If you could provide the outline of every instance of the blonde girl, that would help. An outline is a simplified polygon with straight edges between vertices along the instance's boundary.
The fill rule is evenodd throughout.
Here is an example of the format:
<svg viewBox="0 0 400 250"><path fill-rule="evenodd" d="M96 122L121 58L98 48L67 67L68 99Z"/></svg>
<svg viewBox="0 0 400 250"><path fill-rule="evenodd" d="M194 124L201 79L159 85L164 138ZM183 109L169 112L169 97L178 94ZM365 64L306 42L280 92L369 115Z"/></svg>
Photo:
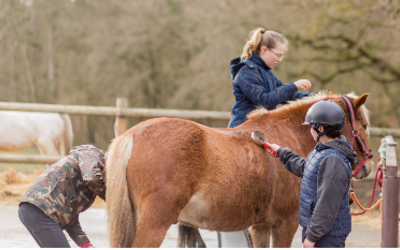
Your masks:
<svg viewBox="0 0 400 250"><path fill-rule="evenodd" d="M233 84L233 92L236 102L233 106L232 111L232 117L228 127L236 127L247 120L246 115L257 107L262 106L269 110L275 109L278 104L283 104L289 100L295 100L309 95L311 93L298 91L298 89L308 90L311 86L310 80L302 79L284 84L270 71L275 68L284 59L284 54L287 49L288 41L283 35L274 31L267 31L261 28L259 28L250 32L249 39L245 45L241 56L230 61L231 77Z"/></svg>

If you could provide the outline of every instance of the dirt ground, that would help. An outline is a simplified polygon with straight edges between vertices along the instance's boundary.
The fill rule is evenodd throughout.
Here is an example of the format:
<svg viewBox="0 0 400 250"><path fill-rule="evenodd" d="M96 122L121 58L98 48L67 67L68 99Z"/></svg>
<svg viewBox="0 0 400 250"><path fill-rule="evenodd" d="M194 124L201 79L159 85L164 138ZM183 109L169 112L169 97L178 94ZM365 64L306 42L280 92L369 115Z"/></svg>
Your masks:
<svg viewBox="0 0 400 250"><path fill-rule="evenodd" d="M7 238L7 244L0 247L12 247L18 243L18 239L15 235L23 234L27 237L26 244L19 247L28 247L33 244L33 248L36 244L19 221L16 213L18 205L24 194L30 187L34 181L44 170L38 170L32 173L24 173L18 172L13 169L9 169L0 173L0 204L1 205L0 213L8 213L6 211L11 211L12 217L5 214L0 214L0 218L3 216L8 219L12 219L14 223L21 224L15 234ZM379 247L380 231L380 211L377 209L360 216L353 216L353 230L348 239L347 244L348 247ZM105 219L106 215L105 208L105 204L101 199L97 199L91 208L85 213L89 222L91 217L98 213L102 213L104 227L99 235L99 246L107 247L106 232L107 225ZM363 206L368 204L372 186L371 182L355 184L356 194ZM163 244L164 247L176 247L177 228L173 226L167 235L166 240ZM202 230L202 234L207 238L208 247L217 247L216 233L208 231ZM301 232L299 228L293 241L292 247L301 247ZM9 230L0 226L0 235L4 232ZM352 204L352 211L357 212L361 211ZM378 194L375 200L379 199Z"/></svg>

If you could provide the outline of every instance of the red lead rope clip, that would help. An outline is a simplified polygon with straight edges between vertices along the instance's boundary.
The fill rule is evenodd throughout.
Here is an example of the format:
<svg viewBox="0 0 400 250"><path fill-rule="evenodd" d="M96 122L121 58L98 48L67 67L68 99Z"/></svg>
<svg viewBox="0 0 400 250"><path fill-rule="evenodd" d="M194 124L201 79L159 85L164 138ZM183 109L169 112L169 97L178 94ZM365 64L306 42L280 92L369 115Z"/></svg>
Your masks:
<svg viewBox="0 0 400 250"><path fill-rule="evenodd" d="M268 145L269 144L265 142L263 145L264 148L266 148L272 152L274 157L277 158L277 155L275 151L273 151L273 149Z"/></svg>

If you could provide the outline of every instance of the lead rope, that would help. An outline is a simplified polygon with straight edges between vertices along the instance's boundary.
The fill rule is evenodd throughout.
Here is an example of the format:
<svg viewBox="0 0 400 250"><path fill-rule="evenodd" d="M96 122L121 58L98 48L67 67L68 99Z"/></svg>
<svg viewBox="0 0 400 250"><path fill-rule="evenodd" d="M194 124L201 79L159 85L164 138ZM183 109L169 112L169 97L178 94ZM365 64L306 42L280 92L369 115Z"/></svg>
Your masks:
<svg viewBox="0 0 400 250"><path fill-rule="evenodd" d="M366 208L362 207L355 194L354 191L350 193L350 196L353 200L358 206L363 211L358 213L350 213L353 215L358 216L356 215L361 215L367 212L368 211L373 210L378 205L382 202L382 198L380 199L371 207L374 197L376 185L377 181L380 186L379 192L381 193L382 192L383 172L383 162L381 161L381 157L378 158L378 163L376 172L373 185L371 198L369 203L367 207Z"/></svg>

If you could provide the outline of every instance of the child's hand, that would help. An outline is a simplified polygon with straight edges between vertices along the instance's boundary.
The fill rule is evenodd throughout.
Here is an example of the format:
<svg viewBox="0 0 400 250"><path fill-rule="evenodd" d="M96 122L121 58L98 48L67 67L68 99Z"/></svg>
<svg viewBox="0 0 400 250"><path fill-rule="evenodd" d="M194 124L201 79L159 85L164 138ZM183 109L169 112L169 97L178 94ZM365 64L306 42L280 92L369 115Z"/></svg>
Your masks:
<svg viewBox="0 0 400 250"><path fill-rule="evenodd" d="M277 157L277 153L276 153L280 147L280 146L276 144L272 144L268 143L268 139L267 138L262 132L258 131L253 131L251 135L252 140L259 146L263 147L268 149L271 155L272 155L276 158Z"/></svg>
<svg viewBox="0 0 400 250"><path fill-rule="evenodd" d="M272 144L265 142L263 146L263 147L268 149L270 154L276 158L277 158L277 152L276 154L277 150L281 147L280 146L276 144ZM273 147L275 148L272 148Z"/></svg>
<svg viewBox="0 0 400 250"><path fill-rule="evenodd" d="M315 243L314 242L310 242L306 237L303 243L303 248L314 248Z"/></svg>
<svg viewBox="0 0 400 250"><path fill-rule="evenodd" d="M270 143L267 143L270 148L275 152L277 152L280 147L279 145Z"/></svg>

